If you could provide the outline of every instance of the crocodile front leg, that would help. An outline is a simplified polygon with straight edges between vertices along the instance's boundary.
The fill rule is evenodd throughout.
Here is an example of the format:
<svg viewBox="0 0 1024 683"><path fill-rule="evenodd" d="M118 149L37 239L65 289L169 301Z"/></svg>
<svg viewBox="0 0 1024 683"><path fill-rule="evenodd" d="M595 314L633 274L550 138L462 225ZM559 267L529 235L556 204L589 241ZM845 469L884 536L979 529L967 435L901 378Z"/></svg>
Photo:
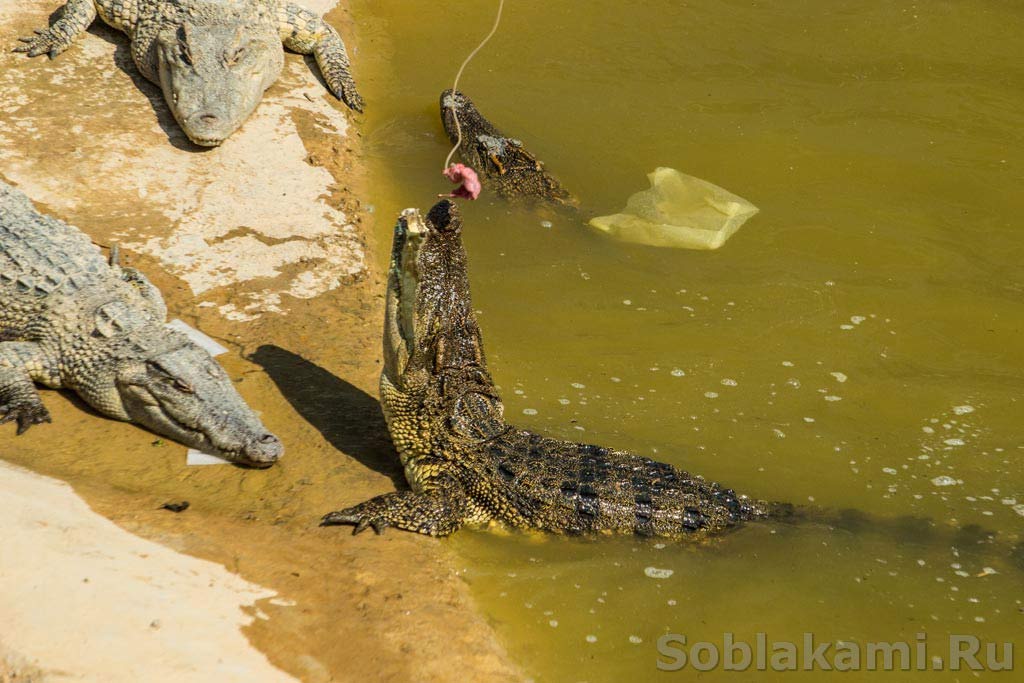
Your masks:
<svg viewBox="0 0 1024 683"><path fill-rule="evenodd" d="M64 7L60 18L51 26L45 29L39 29L35 30L36 35L32 37L23 37L19 39L24 44L14 48L14 52L26 53L30 57L35 57L45 53L52 59L64 51L70 46L74 39L86 30L96 17L97 11L94 0L68 0Z"/></svg>
<svg viewBox="0 0 1024 683"><path fill-rule="evenodd" d="M450 487L424 492L405 491L381 495L350 508L330 513L324 516L321 522L321 526L355 524L354 535L371 526L378 535L388 526L436 537L450 535L461 527L467 512L467 499L460 486L454 484Z"/></svg>
<svg viewBox="0 0 1024 683"><path fill-rule="evenodd" d="M351 73L349 59L345 45L337 31L320 17L311 11L293 3L282 3L279 11L280 33L285 47L301 54L313 54L328 86L333 94L344 101L349 107L359 112L363 112L364 102L358 92Z"/></svg>
<svg viewBox="0 0 1024 683"><path fill-rule="evenodd" d="M34 384L35 380L56 387L59 383L57 370L47 358L38 344L27 342L0 342L0 425L17 420L17 435L23 434L32 425L51 421L50 414L43 404Z"/></svg>

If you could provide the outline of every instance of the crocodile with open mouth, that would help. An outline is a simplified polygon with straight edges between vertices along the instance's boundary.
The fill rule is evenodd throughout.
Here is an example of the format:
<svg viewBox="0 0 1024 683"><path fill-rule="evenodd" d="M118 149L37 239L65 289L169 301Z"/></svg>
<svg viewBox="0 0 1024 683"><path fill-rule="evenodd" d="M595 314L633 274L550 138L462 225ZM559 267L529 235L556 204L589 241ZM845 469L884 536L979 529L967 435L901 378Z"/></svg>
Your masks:
<svg viewBox="0 0 1024 683"><path fill-rule="evenodd" d="M509 425L503 417L503 405L487 367L480 332L471 302L460 216L454 204L446 200L435 205L424 219L416 209L405 210L396 225L387 293L381 399L388 427L412 490L385 494L323 518L324 525L354 524L356 533L370 527L379 532L389 526L434 536L445 536L465 525L496 521L511 527L566 533L615 532L664 537L701 539L737 526L743 521L767 517L783 507L752 499L669 465L623 451L549 438Z"/></svg>
<svg viewBox="0 0 1024 683"><path fill-rule="evenodd" d="M15 51L27 53L31 57L46 54L52 59L64 51L98 16L106 23L130 36L132 58L143 76L160 86L171 112L191 141L199 146L217 146L242 125L261 100L264 91L278 79L284 64L283 46L300 54L313 54L329 90L354 110L363 111L363 102L351 75L347 50L337 31L314 12L293 3L274 0L67 0L60 16L51 26L23 39Z"/></svg>
<svg viewBox="0 0 1024 683"><path fill-rule="evenodd" d="M0 181L0 424L16 420L18 435L37 424L51 420L34 384L71 389L100 414L140 425L186 445L251 467L269 467L284 453L280 440L269 432L237 392L230 377L210 355L181 332L165 327L167 309L159 290L139 271L109 262L83 232L63 222L38 212L22 192Z"/></svg>

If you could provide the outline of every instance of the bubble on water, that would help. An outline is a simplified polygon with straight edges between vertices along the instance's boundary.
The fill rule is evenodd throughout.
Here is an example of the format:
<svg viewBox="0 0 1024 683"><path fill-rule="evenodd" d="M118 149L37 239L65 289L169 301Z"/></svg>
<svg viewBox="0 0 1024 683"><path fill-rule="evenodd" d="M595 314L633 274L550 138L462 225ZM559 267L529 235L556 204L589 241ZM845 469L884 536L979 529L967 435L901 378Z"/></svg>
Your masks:
<svg viewBox="0 0 1024 683"><path fill-rule="evenodd" d="M713 399L718 397L718 393L713 391L709 391L704 393L705 398Z"/></svg>
<svg viewBox="0 0 1024 683"><path fill-rule="evenodd" d="M830 373L838 382L843 383L847 381L848 377L844 373L836 371Z"/></svg>
<svg viewBox="0 0 1024 683"><path fill-rule="evenodd" d="M598 640L596 636L591 634L585 637L586 642L590 643L594 643Z"/></svg>
<svg viewBox="0 0 1024 683"><path fill-rule="evenodd" d="M549 228L553 227L553 223L551 221L545 220L540 223L541 227L545 228Z"/></svg>
<svg viewBox="0 0 1024 683"><path fill-rule="evenodd" d="M1012 509L1019 515L1023 517L1024 517L1024 504L1016 504L1018 505L1014 505Z"/></svg>
<svg viewBox="0 0 1024 683"><path fill-rule="evenodd" d="M972 413L976 410L972 405L961 405L959 406L955 406L953 409L954 414L959 415L964 415Z"/></svg>
<svg viewBox="0 0 1024 683"><path fill-rule="evenodd" d="M893 468L889 467L888 467L881 469L884 473L892 475L896 475L897 474L897 470Z"/></svg>
<svg viewBox="0 0 1024 683"><path fill-rule="evenodd" d="M935 432L934 428L933 428L929 426L924 426L923 428L922 426L922 431L927 434L934 434Z"/></svg>
<svg viewBox="0 0 1024 683"><path fill-rule="evenodd" d="M784 361L780 364L785 367L794 367L794 363L790 361Z"/></svg>
<svg viewBox="0 0 1024 683"><path fill-rule="evenodd" d="M842 324L838 327L843 330L853 330L855 326L848 324Z"/></svg>
<svg viewBox="0 0 1024 683"><path fill-rule="evenodd" d="M657 579L666 579L672 576L675 570L664 568L660 568L649 566L644 569L644 573L647 577Z"/></svg>
<svg viewBox="0 0 1024 683"><path fill-rule="evenodd" d="M840 401L843 399L839 396L833 395L826 395L825 397L824 395L824 400L830 402L835 402Z"/></svg>
<svg viewBox="0 0 1024 683"><path fill-rule="evenodd" d="M560 405L568 405L572 402L568 399L564 398L561 398L557 400Z"/></svg>
<svg viewBox="0 0 1024 683"><path fill-rule="evenodd" d="M673 368L670 373L672 376L677 377L682 377L686 375L685 371L679 368Z"/></svg>
<svg viewBox="0 0 1024 683"><path fill-rule="evenodd" d="M643 642L642 638L636 635L630 635L628 638L629 642L633 644L639 644Z"/></svg>
<svg viewBox="0 0 1024 683"><path fill-rule="evenodd" d="M850 317L850 321L855 325L859 325L867 319L865 316L855 315Z"/></svg>
<svg viewBox="0 0 1024 683"><path fill-rule="evenodd" d="M569 385L576 389L581 389L585 388L585 385L581 383L575 382L574 382Z"/></svg>
<svg viewBox="0 0 1024 683"><path fill-rule="evenodd" d="M524 408L521 412L525 415L530 415L530 416L539 414L537 410L532 408Z"/></svg>
<svg viewBox="0 0 1024 683"><path fill-rule="evenodd" d="M786 434L781 430L777 428L773 428L773 432L777 438L785 438Z"/></svg>
<svg viewBox="0 0 1024 683"><path fill-rule="evenodd" d="M720 383L724 386L732 386L734 387L738 385L738 383L736 380L729 378L723 378Z"/></svg>
<svg viewBox="0 0 1024 683"><path fill-rule="evenodd" d="M548 623L550 627L554 628L558 626L559 622L555 619L551 619Z"/></svg>
<svg viewBox="0 0 1024 683"><path fill-rule="evenodd" d="M943 443L949 446L961 446L965 444L964 440L959 438L950 438L944 440Z"/></svg>
<svg viewBox="0 0 1024 683"><path fill-rule="evenodd" d="M612 376L614 377L610 377L610 381L616 383L618 383L622 381L621 378Z"/></svg>
<svg viewBox="0 0 1024 683"><path fill-rule="evenodd" d="M624 299L622 302L623 304L627 306L632 305L632 301L629 299Z"/></svg>
<svg viewBox="0 0 1024 683"><path fill-rule="evenodd" d="M946 475L942 475L931 479L931 483L936 486L941 487L952 486L957 484L959 482L954 478Z"/></svg>
<svg viewBox="0 0 1024 683"><path fill-rule="evenodd" d="M788 378L786 384L795 388L800 388L801 384L800 380L796 378Z"/></svg>
<svg viewBox="0 0 1024 683"><path fill-rule="evenodd" d="M811 417L805 417L804 416L803 421L807 423L813 423L815 422L815 418Z"/></svg>
<svg viewBox="0 0 1024 683"><path fill-rule="evenodd" d="M670 606L675 606L677 605L677 601L674 599L670 599L667 601L667 605Z"/></svg>

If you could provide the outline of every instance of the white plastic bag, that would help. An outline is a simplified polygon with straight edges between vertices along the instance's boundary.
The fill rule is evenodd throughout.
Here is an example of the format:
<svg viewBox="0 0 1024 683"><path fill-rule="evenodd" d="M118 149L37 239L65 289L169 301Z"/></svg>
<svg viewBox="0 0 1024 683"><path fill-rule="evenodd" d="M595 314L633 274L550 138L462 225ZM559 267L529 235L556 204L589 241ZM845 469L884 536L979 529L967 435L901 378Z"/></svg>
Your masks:
<svg viewBox="0 0 1024 683"><path fill-rule="evenodd" d="M704 180L684 174L672 168L660 167L648 175L652 188L632 195L621 213L590 219L590 225L621 240L654 246L700 249L717 249L751 217L758 212L758 208L746 200Z"/></svg>

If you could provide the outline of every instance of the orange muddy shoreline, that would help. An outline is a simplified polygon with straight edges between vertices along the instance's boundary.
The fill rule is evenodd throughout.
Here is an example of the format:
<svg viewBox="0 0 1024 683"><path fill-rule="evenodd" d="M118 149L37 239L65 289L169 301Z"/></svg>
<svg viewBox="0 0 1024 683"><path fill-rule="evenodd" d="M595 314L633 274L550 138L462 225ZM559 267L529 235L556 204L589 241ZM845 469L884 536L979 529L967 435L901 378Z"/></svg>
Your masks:
<svg viewBox="0 0 1024 683"><path fill-rule="evenodd" d="M238 135L213 152L190 148L175 127L157 88L141 79L127 58L125 37L98 24L72 48L53 62L0 52L0 84L8 96L0 107L0 177L24 190L39 208L84 229L98 244L122 243L123 260L146 273L162 290L171 312L231 348L219 359L266 424L286 443L286 457L271 471L248 471L229 466L185 467L185 449L135 427L98 417L68 393L42 392L54 421L15 438L13 429L0 431L0 457L13 464L71 484L92 510L131 533L175 551L212 562L277 595L250 606L243 634L277 670L303 682L520 680L521 675L474 606L444 542L402 534L350 536L346 529L318 529L319 515L405 484L375 397L380 351L382 273L373 258L372 230L358 200L363 179L358 120L326 93L302 56L288 55L285 73ZM0 8L0 34L17 37L46 22L54 3L36 0ZM11 649L13 664L39 667L45 680L79 680L72 671L50 672L46 657ZM340 6L327 15L350 44L358 44L357 25ZM190 500L190 509L178 515L157 508L167 500ZM0 666L0 682L33 680L25 668L17 678ZM201 622L207 606L200 601L185 612ZM109 619L119 619L117 605L111 605Z"/></svg>

